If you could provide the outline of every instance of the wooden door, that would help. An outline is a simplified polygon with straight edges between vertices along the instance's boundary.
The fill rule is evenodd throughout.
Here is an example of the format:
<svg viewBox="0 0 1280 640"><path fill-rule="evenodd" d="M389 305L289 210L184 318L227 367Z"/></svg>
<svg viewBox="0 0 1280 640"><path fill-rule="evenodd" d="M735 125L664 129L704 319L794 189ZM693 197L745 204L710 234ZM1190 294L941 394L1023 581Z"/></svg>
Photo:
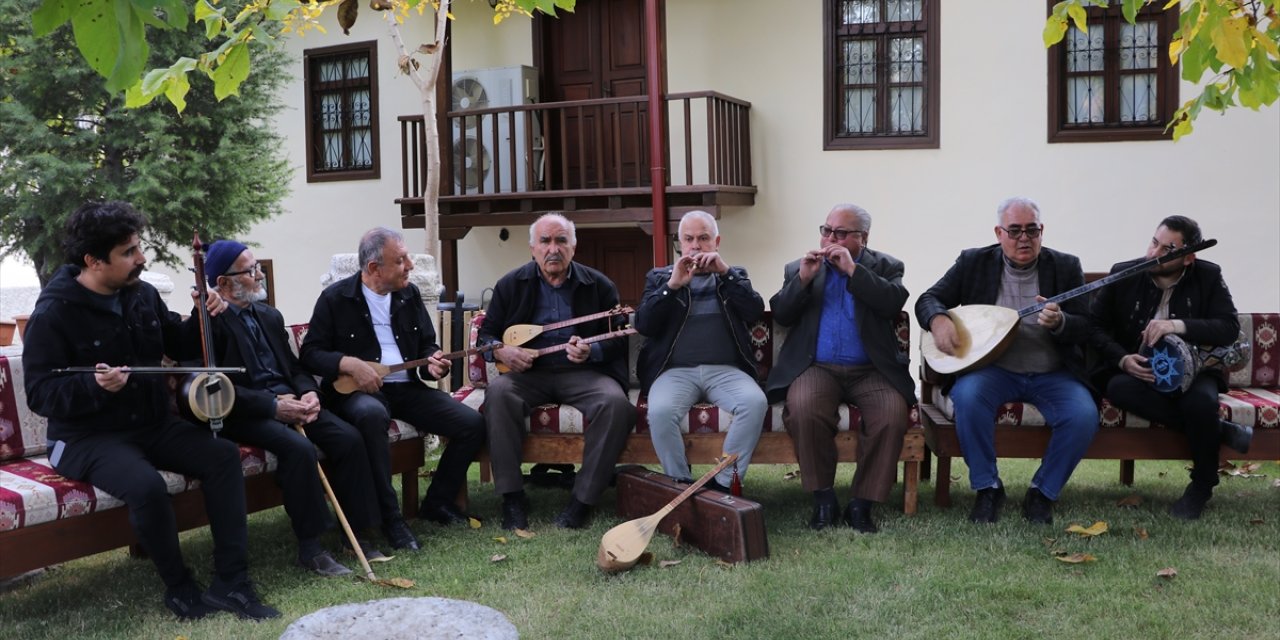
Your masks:
<svg viewBox="0 0 1280 640"><path fill-rule="evenodd" d="M536 46L541 52L543 101L575 101L624 96L642 96L646 94L644 0L580 0L572 14L563 13L556 19L539 18L535 25ZM647 185L646 107L642 102L623 105L599 105L570 108L549 124L547 147L549 153L550 189L584 189Z"/></svg>
<svg viewBox="0 0 1280 640"><path fill-rule="evenodd" d="M653 252L651 236L638 227L625 228L599 228L589 229L577 228L576 233L578 241L574 261L600 270L614 282L618 289L621 303L638 307L643 294L646 274L653 266Z"/></svg>

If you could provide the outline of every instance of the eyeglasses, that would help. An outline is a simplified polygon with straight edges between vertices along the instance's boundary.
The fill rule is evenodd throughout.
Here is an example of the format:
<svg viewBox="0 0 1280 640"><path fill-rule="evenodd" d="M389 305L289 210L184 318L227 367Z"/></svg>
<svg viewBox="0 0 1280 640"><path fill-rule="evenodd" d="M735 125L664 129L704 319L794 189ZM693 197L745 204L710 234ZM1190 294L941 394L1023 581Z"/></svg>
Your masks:
<svg viewBox="0 0 1280 640"><path fill-rule="evenodd" d="M1004 227L1000 227L1009 237L1016 240L1020 238L1025 234L1028 239L1034 239L1039 237L1042 231L1042 227L1036 226L1029 226L1027 227L1014 227L1008 228Z"/></svg>
<svg viewBox="0 0 1280 640"><path fill-rule="evenodd" d="M223 273L223 275L227 277L232 277L247 274L259 274L263 273L262 267L259 263L255 263L247 269L239 271Z"/></svg>
<svg viewBox="0 0 1280 640"><path fill-rule="evenodd" d="M850 234L860 237L865 236L865 232L861 230L838 229L825 225L820 225L819 230L821 237L825 238L831 236L837 241L844 241Z"/></svg>

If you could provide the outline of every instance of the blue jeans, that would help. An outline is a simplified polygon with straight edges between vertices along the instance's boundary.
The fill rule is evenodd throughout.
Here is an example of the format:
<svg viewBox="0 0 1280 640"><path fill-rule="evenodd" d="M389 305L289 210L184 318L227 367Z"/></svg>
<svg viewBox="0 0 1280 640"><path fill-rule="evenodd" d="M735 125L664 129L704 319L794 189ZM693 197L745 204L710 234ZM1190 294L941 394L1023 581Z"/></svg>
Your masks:
<svg viewBox="0 0 1280 640"><path fill-rule="evenodd" d="M768 409L768 402L758 383L744 372L730 365L703 365L694 367L679 367L666 370L652 383L648 397L648 416L651 440L666 474L677 479L689 478L690 474L683 438L679 426L682 418L687 416L692 405L704 398L733 415L723 446L724 454L738 454L736 465L740 480L744 480L751 457L761 434L763 421ZM717 473L716 481L727 488L732 483L733 466Z"/></svg>
<svg viewBox="0 0 1280 640"><path fill-rule="evenodd" d="M1019 401L1034 404L1044 416L1052 434L1041 464L1030 484L1051 500L1057 500L1060 492L1084 454L1099 427L1097 407L1085 386L1065 370L1039 374L1018 374L992 365L959 377L950 393L955 409L955 421L964 459L969 469L971 488L978 490L1001 486L996 460L994 433L997 411L1003 403Z"/></svg>

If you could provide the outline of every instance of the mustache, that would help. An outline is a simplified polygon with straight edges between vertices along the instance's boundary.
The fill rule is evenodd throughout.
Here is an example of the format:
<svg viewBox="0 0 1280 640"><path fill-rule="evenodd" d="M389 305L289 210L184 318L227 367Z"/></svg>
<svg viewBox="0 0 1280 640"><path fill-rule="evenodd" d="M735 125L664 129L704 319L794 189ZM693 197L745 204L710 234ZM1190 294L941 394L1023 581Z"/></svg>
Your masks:
<svg viewBox="0 0 1280 640"><path fill-rule="evenodd" d="M146 269L145 265L141 265L132 270L129 275L130 279L135 279L140 278L141 275Z"/></svg>

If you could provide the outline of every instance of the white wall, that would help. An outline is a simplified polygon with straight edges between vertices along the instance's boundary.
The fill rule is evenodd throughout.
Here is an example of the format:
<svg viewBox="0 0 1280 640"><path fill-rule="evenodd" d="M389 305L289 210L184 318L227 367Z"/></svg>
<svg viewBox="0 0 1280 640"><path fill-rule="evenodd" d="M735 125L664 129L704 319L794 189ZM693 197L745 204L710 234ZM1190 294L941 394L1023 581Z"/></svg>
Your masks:
<svg viewBox="0 0 1280 640"><path fill-rule="evenodd" d="M1040 39L1045 5L1024 0L990 0L977 12L965 3L942 3L941 146L937 150L822 151L822 21L819 2L779 3L762 0L673 0L666 3L670 91L712 89L752 102L752 162L758 193L754 207L725 208L721 222L725 257L748 268L766 300L781 286L782 265L818 243L816 229L833 203L851 201L866 207L875 217L870 244L907 262L906 286L916 295L936 281L962 248L992 243L995 205L1009 195L1026 195L1042 204L1047 245L1079 255L1086 270L1105 270L1114 262L1141 254L1158 219L1175 212L1193 216L1220 245L1201 256L1222 265L1241 311L1280 310L1280 183L1280 109L1203 114L1193 135L1180 142L1046 144L1046 55ZM331 253L354 251L359 234L373 225L398 226L400 181L398 115L419 111L417 92L408 78L398 77L386 28L375 13L363 10L349 38L327 17L330 35L311 34L288 45L298 56L290 69L301 82L301 50L348 41L378 39L382 180L307 184L302 161L305 142L301 88L298 83L284 95L289 108L278 120L296 171L285 217L259 224L248 237L262 244L257 254L275 259L277 300L291 322L308 317ZM454 10L454 69L531 64L531 29L527 19L515 17L494 28L486 2L460 2ZM459 244L461 287L473 301L502 274L528 259L527 228L509 228L509 240L500 241L497 228L476 228ZM406 25L413 47L429 33L429 19ZM423 233L408 231L410 247L422 247Z"/></svg>

